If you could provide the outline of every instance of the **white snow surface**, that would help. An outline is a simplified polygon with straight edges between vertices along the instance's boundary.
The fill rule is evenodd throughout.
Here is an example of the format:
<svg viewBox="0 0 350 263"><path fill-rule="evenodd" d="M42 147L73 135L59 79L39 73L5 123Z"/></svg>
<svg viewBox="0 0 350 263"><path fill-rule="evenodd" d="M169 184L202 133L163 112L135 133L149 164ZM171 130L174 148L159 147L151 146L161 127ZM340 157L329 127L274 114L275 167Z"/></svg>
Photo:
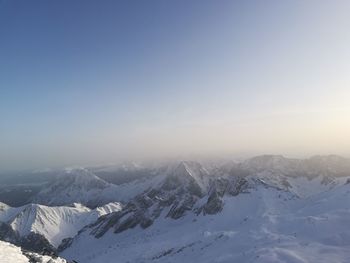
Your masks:
<svg viewBox="0 0 350 263"><path fill-rule="evenodd" d="M9 222L14 229L23 235L35 231L43 235L57 248L63 238L75 236L71 245L60 254L64 258L86 263L116 263L120 262L137 263L157 262L162 263L188 262L215 263L252 263L349 263L350 253L350 189L348 163L336 156L316 157L305 160L287 159L282 156L260 156L238 164L228 164L224 167L215 167L209 171L196 162L182 162L162 171L152 179L133 181L127 184L119 185L109 184L84 169L72 169L39 194L41 201L50 204L63 204L78 200L91 205L109 200L126 201L150 188L163 186L165 177L175 177L174 182L185 185L192 181L196 182L204 194L208 193L210 180L216 177L230 177L242 168L249 172L245 177L253 187L235 196L227 195L223 197L224 204L222 212L212 215L196 215L193 211L189 211L182 217L178 219L167 217L170 207L164 209L159 217L147 229L142 229L140 225L115 234L112 228L100 238L95 238L88 227L77 235L78 231L88 224L95 222L98 216L122 209L119 203L109 205L92 210L82 205L77 204L72 207L49 207L41 205L31 205L15 208L0 203L0 221ZM206 203L208 199L208 194L195 203L197 208Z"/></svg>
<svg viewBox="0 0 350 263"><path fill-rule="evenodd" d="M74 204L70 206L51 207L35 204L31 204L16 208L12 208L2 203L0 205L0 221L4 222L10 225L12 229L18 233L22 237L28 236L31 232L43 235L56 249L64 238L66 238L75 236L79 230L85 226L94 222L101 216L113 212L121 210L121 203L110 203L92 210L80 204Z"/></svg>
<svg viewBox="0 0 350 263"><path fill-rule="evenodd" d="M28 263L30 262L28 258L22 253L21 248L6 242L0 241L0 263ZM48 256L42 256L35 253L28 253L31 255L36 257L37 263L66 263L66 260L65 260L61 258L56 258L54 259Z"/></svg>
<svg viewBox="0 0 350 263"><path fill-rule="evenodd" d="M27 263L29 262L28 258L23 255L21 250L20 248L16 246L6 242L0 241L0 263Z"/></svg>
<svg viewBox="0 0 350 263"><path fill-rule="evenodd" d="M74 259L79 262L90 263L102 262L107 263L123 262L136 263L159 262L173 263L177 262L226 263L238 262L281 263L348 263L350 256L350 230L349 226L350 218L350 183L307 198L299 198L293 193L261 185L249 193L245 193L224 198L225 204L223 211L215 215L197 215L190 213L176 221L165 217L166 211L148 229L142 229L138 226L133 229L116 234L111 230L101 237L97 239L85 231L76 237L71 247L62 252L62 256L68 259Z"/></svg>

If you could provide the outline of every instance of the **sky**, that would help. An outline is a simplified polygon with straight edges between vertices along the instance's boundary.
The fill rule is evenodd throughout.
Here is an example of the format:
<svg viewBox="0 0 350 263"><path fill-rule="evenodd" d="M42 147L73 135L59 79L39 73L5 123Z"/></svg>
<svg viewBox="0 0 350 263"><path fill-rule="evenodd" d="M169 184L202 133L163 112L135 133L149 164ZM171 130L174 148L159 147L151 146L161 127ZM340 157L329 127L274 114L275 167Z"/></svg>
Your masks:
<svg viewBox="0 0 350 263"><path fill-rule="evenodd" d="M337 154L350 156L350 5L349 1L287 1L165 0L137 1L82 1L74 0L50 1L0 0L0 170L111 163L122 160L203 156L251 156L265 153L292 156L309 156L315 154Z"/></svg>

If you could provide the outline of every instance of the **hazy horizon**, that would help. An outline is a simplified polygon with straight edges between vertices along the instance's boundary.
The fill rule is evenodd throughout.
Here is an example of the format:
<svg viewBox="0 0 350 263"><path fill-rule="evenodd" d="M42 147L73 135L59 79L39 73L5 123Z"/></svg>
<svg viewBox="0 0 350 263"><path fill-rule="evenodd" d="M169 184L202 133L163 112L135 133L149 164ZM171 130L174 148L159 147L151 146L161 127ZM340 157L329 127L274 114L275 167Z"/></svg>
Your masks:
<svg viewBox="0 0 350 263"><path fill-rule="evenodd" d="M120 161L183 158L194 156L232 157L243 158L263 154L281 154L288 157L304 157L333 154L350 157L350 62L350 2L346 1L179 1L57 1L12 1L0 0L0 170L37 169L49 167L63 167L73 165L106 164Z"/></svg>
<svg viewBox="0 0 350 263"><path fill-rule="evenodd" d="M7 169L0 169L0 176L3 175L35 173L58 172L68 169L85 169L108 168L119 168L136 165L142 168L148 168L152 169L156 167L164 167L170 165L178 164L182 162L195 162L203 165L214 164L221 165L227 163L234 162L238 164L251 159L262 157L281 157L290 160L311 160L312 158L325 157L338 157L350 162L350 156L331 154L327 154L319 155L321 154L307 155L293 155L261 153L256 155L202 155L188 155L157 158L122 158L116 159L112 162L100 162L70 163L50 166L14 167Z"/></svg>

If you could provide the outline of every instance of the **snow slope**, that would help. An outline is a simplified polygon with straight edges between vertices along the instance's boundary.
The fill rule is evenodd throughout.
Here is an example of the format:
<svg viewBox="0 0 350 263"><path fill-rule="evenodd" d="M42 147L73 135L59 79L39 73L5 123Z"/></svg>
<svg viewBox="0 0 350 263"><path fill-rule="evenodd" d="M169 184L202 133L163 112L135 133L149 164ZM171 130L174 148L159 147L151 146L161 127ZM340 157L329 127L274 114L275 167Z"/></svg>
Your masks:
<svg viewBox="0 0 350 263"><path fill-rule="evenodd" d="M20 237L25 237L33 233L42 235L53 247L57 248L63 239L76 235L79 230L85 226L97 220L100 216L117 211L121 210L121 205L118 203L111 203L93 210L79 204L75 204L72 206L51 207L35 204L26 205L18 208L13 208L0 203L0 221L8 224L15 233Z"/></svg>
<svg viewBox="0 0 350 263"><path fill-rule="evenodd" d="M64 257L87 263L98 262L127 262L131 263L164 262L191 262L198 261L203 263L222 262L226 263L237 262L283 262L287 263L330 262L347 263L350 256L350 230L348 226L350 219L350 186L346 169L342 170L342 177L338 176L339 170L335 171L333 166L325 162L324 158L318 158L306 161L292 160L279 156L263 156L244 163L223 168L212 169L216 174L210 174L196 163L184 162L169 168L162 179L152 188L130 201L121 212L105 216L79 233L62 253ZM331 162L337 164L341 161L332 155ZM90 247L94 249L85 250Z"/></svg>
<svg viewBox="0 0 350 263"><path fill-rule="evenodd" d="M192 262L196 261L204 263L221 262L229 263L234 262L270 262L280 262L297 263L316 262L327 263L332 262L347 263L350 255L350 230L348 226L350 219L350 205L348 201L350 196L350 185L346 185L328 193L312 199L301 199L290 193L273 188L261 186L247 194L242 194L225 198L225 205L221 213L214 215L196 215L191 213L177 220L165 217L166 212L149 228L136 227L127 231L115 234L111 230L97 240L89 231L85 231L76 237L71 247L64 251L61 256L86 263L99 262L128 262L132 263L141 262ZM85 249L88 247L95 248L90 250Z"/></svg>

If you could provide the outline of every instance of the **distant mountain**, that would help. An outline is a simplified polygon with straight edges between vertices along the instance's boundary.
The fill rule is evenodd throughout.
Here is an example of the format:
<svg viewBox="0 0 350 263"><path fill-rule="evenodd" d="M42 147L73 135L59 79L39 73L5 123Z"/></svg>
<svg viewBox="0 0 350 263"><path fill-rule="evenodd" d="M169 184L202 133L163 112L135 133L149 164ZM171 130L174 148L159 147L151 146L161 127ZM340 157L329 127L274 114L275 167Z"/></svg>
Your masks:
<svg viewBox="0 0 350 263"><path fill-rule="evenodd" d="M102 179L110 183L118 185L131 183L137 180L144 180L149 179L153 177L157 171L154 167L144 166L134 162L129 163L124 163L116 165L110 165L94 167L88 167L87 169Z"/></svg>
<svg viewBox="0 0 350 263"><path fill-rule="evenodd" d="M314 156L310 158L306 159L296 159L286 158L280 155L262 155L247 160L239 164L240 167L256 173L267 172L279 173L291 177L304 176L310 178L321 176L327 176L336 177L349 176L350 170L350 161L349 159L334 155L322 156Z"/></svg>
<svg viewBox="0 0 350 263"><path fill-rule="evenodd" d="M329 156L317 156L306 159L291 159L281 156L265 155L252 158L239 164L238 165L239 169L245 170L247 174L260 179L261 181L278 188L290 191L301 197L306 197L332 189L345 183L350 174L350 160L348 159L333 155Z"/></svg>
<svg viewBox="0 0 350 263"><path fill-rule="evenodd" d="M35 195L31 202L46 205L55 206L71 204L72 203L81 203L91 208L92 208L106 204L110 202L119 201L121 202L126 200L145 190L151 182L151 180L147 181L134 181L130 183L119 185L112 184L105 181L86 169L71 169L73 170L68 170L56 176L56 178L45 186L43 188L39 193Z"/></svg>

